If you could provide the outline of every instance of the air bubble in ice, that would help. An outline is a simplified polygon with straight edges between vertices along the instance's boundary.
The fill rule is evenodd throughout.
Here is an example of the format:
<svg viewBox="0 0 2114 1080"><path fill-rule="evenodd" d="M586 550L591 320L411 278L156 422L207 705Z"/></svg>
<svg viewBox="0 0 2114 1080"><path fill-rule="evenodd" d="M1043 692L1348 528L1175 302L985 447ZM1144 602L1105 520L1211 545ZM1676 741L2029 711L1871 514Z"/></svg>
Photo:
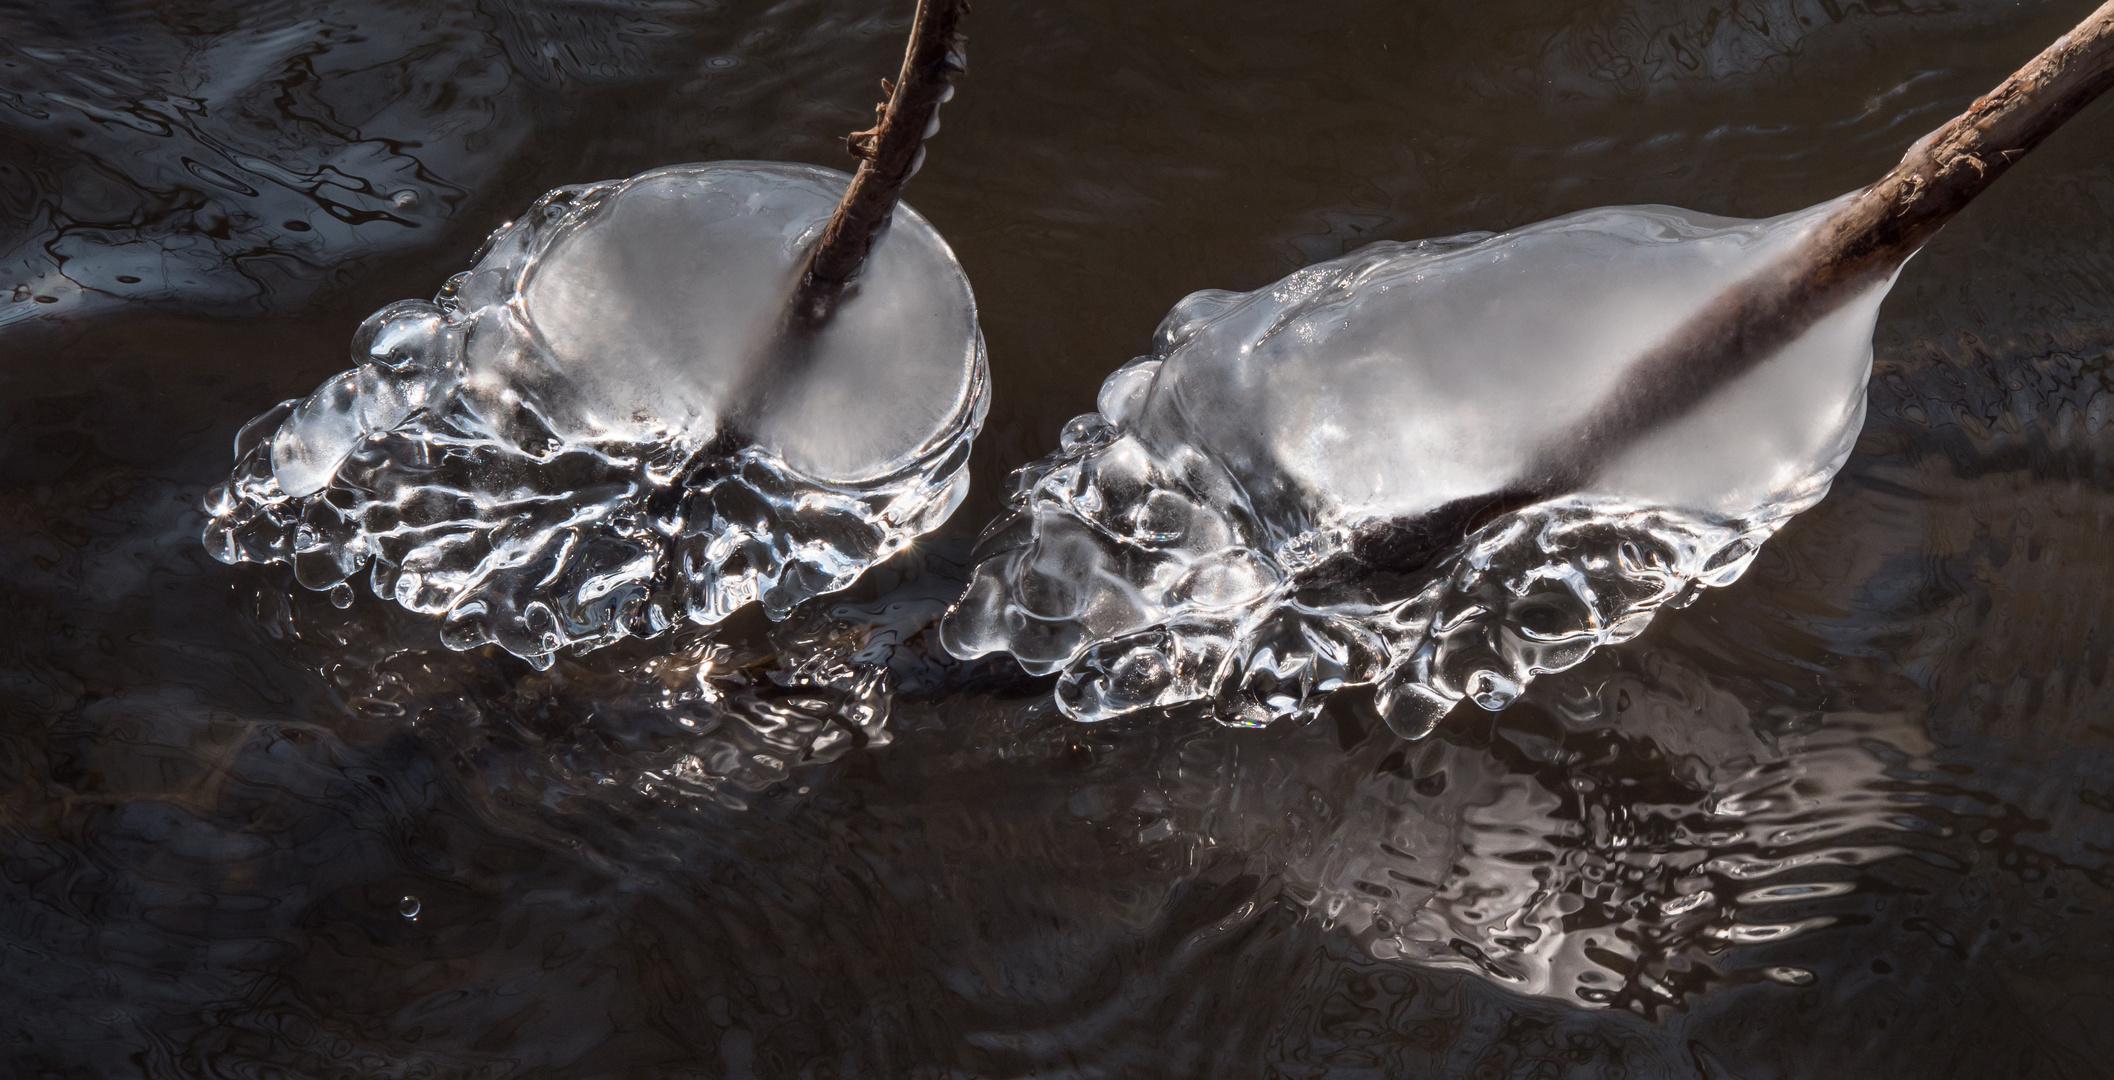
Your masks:
<svg viewBox="0 0 2114 1080"><path fill-rule="evenodd" d="M1204 291L1184 299L1159 327L1153 350L1107 377L1094 412L1067 424L1057 453L1022 470L1009 515L987 532L969 592L943 625L944 643L959 657L1008 652L1032 673L1058 673L1057 703L1075 719L1100 720L1138 709L1208 701L1229 724L1313 715L1334 690L1371 685L1381 714L1404 736L1422 736L1463 696L1490 710L1511 705L1536 675L1571 667L1596 647L1637 635L1657 610L1738 578L1768 535L1823 495L1861 425L1872 332L1885 282L1819 321L1778 354L1620 452L1585 489L1499 517L1417 572L1340 581L1315 573L1377 524L1411 522L1455 500L1503 491L1522 481L1550 433L1569 430L1613 396L1651 392L1629 374L1639 358L1715 296L1783 252L1828 212L1830 205L1760 222L1718 218L1666 207L1601 208L1502 234L1373 245L1251 293Z"/></svg>
<svg viewBox="0 0 2114 1080"><path fill-rule="evenodd" d="M783 348L784 317L805 257L849 179L835 170L780 163L728 162L660 168L627 180L558 189L492 236L474 268L451 279L434 302L400 301L369 317L353 340L353 369L253 420L237 438L234 476L206 497L206 545L224 562L290 563L303 586L334 592L362 572L376 595L443 618L442 640L459 649L490 642L540 664L558 650L659 633L681 620L711 625L752 602L779 618L803 599L839 588L951 514L966 489L965 456L986 410L985 359L971 291L950 249L923 217L902 205L833 317L792 353Z"/></svg>

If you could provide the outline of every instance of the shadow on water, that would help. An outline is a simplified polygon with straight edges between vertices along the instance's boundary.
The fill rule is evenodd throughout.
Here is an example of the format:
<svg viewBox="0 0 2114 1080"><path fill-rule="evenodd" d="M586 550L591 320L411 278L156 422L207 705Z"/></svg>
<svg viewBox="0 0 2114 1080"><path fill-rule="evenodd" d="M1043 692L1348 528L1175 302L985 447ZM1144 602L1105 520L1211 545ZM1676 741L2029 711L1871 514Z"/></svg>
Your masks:
<svg viewBox="0 0 2114 1080"><path fill-rule="evenodd" d="M547 188L684 160L743 156L837 164L836 135L860 124L908 15L826 3L0 7L0 1061L23 1076L2092 1076L2113 1074L2114 692L2108 678L2114 388L2114 108L2091 109L1913 262L1882 317L1869 423L1832 496L1773 540L1745 578L1491 714L1463 708L1427 743L1397 743L1353 700L1308 725L1239 732L1184 715L1075 726L1017 671L941 661L926 636L1011 468L1040 454L1183 292L1252 285L1365 242L1509 226L1600 203L1660 201L1749 216L1801 207L1881 173L1906 144L2076 20L2075 5L1620 2L1405 5L983 5L972 27L977 65L910 197L954 243L978 288L997 390L969 504L936 536L835 601L721 638L625 644L537 672L503 654L441 650L426 626L364 596L350 608L205 555L197 506L240 422L339 369L352 325L385 300L430 294L491 228Z"/></svg>

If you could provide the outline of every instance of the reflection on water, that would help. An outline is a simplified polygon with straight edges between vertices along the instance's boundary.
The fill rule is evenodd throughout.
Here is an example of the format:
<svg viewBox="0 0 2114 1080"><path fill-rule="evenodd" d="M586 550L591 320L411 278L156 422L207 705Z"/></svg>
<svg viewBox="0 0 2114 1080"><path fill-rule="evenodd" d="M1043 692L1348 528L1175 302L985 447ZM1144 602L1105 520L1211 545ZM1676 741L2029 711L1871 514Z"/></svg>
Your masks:
<svg viewBox="0 0 2114 1080"><path fill-rule="evenodd" d="M1419 7L1325 4L983 5L972 29L982 58L913 197L962 255L990 338L994 399L971 498L950 527L841 598L719 640L631 642L539 672L492 649L452 654L378 602L349 607L205 556L196 507L240 421L340 370L348 330L382 300L432 292L490 226L547 187L705 157L835 159L897 47L902 19L826 3L336 9L103 6L1 12L7 250L16 281L96 281L142 244L199 259L200 285L0 307L0 1005L0 1059L22 1075L1523 1076L2103 1075L2108 1071L2114 804L2106 544L2114 357L2114 109L2099 105L2019 168L1909 266L1881 318L1870 421L1833 494L1770 541L1744 578L1492 713L1463 712L1422 743L1395 742L1361 701L1337 702L1311 723L1240 732L1180 713L1077 726L1047 706L1050 686L995 661L950 665L926 632L965 575L966 535L1178 295L1205 286L1250 288L1361 241L1505 227L1600 203L1663 201L1752 216L1806 205L1881 172L1911 138L2077 19L2066 5L1741 5L1729 15L1691 1ZM352 181L322 196L410 221L341 221L299 186L335 163ZM166 136L54 102L51 93L118 115L186 97ZM224 234L177 217L210 203L229 215ZM404 178L418 206L360 202ZM186 158L258 192L219 194Z"/></svg>

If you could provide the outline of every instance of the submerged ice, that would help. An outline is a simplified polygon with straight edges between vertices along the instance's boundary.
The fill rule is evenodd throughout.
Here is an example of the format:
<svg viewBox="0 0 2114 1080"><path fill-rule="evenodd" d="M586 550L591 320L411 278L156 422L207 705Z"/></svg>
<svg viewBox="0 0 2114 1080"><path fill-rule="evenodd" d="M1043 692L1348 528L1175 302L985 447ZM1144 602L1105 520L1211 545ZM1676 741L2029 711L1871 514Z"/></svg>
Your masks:
<svg viewBox="0 0 2114 1080"><path fill-rule="evenodd" d="M947 649L963 658L1005 651L1033 673L1059 672L1058 704L1081 721L1204 700L1231 724L1313 715L1333 690L1367 685L1398 732L1421 735L1463 696L1493 710L1510 704L1535 675L1571 667L1597 646L1634 637L1657 611L1739 577L1764 539L1823 495L1862 425L1871 336L1885 281L1817 322L1778 353L1603 461L1583 488L1497 517L1414 573L1326 574L1365 529L1417 520L1450 503L1515 488L1572 431L1611 402L1655 391L1631 374L1640 357L1718 294L1790 248L1830 210L1831 204L1777 218L1745 222L1663 207L1600 208L1501 234L1374 245L1249 293L1204 291L1184 299L1161 325L1152 350L1109 376L1093 412L1071 421L1055 454L1022 470L1009 515L987 531L970 590L942 627Z"/></svg>
<svg viewBox="0 0 2114 1080"><path fill-rule="evenodd" d="M451 279L434 302L399 301L370 317L353 340L354 368L256 419L237 437L235 474L207 497L206 545L224 562L291 563L302 584L350 601L350 579L363 572L374 594L443 618L443 640L459 649L490 642L540 664L557 651L661 632L680 620L710 625L752 602L779 618L804 599L839 588L947 517L965 494L967 450L986 409L984 353L969 284L945 242L915 211L900 206L858 281L825 324L788 347L785 316L809 244L819 235L849 177L831 170L787 163L728 162L661 168L627 180L557 189L494 235L472 269Z"/></svg>

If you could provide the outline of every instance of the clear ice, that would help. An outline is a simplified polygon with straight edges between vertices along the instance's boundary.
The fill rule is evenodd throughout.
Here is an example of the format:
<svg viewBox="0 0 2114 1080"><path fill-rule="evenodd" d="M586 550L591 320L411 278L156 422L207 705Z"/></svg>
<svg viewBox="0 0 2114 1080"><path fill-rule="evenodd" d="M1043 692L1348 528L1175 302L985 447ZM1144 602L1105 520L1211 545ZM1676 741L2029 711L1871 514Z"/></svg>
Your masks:
<svg viewBox="0 0 2114 1080"><path fill-rule="evenodd" d="M433 302L399 301L370 316L353 338L353 369L253 420L237 437L234 475L206 497L205 544L223 562L291 563L301 584L349 604L352 578L363 572L375 595L442 618L442 641L459 650L490 642L542 666L557 652L662 632L680 620L710 626L752 602L779 619L804 599L838 589L944 520L965 495L967 450L986 412L986 362L969 282L942 237L909 207L900 205L851 292L796 354L781 348L784 320L803 260L850 178L831 169L783 163L722 162L657 169L627 180L560 188L494 233L472 269L451 279Z"/></svg>
<svg viewBox="0 0 2114 1080"><path fill-rule="evenodd" d="M963 658L1005 651L1032 673L1058 673L1057 703L1079 721L1208 701L1223 722L1247 725L1314 715L1334 690L1373 686L1381 714L1403 735L1423 735L1463 696L1493 711L1511 704L1537 674L1570 668L1598 646L1635 637L1657 610L1738 578L1766 537L1823 496L1861 428L1876 312L1890 279L1818 321L1784 349L1616 455L1583 490L1497 517L1417 574L1322 586L1303 574L1347 549L1360 526L1415 519L1455 500L1504 490L1522 477L1549 436L1570 429L1610 397L1650 391L1628 375L1632 364L1714 296L1783 252L1832 208L1827 204L1768 220L1727 219L1661 206L1598 208L1508 232L1369 246L1253 292L1203 291L1183 299L1158 328L1152 351L1108 376L1093 412L1069 422L1056 453L1021 470L1009 513L986 532L969 592L942 625L946 649Z"/></svg>

